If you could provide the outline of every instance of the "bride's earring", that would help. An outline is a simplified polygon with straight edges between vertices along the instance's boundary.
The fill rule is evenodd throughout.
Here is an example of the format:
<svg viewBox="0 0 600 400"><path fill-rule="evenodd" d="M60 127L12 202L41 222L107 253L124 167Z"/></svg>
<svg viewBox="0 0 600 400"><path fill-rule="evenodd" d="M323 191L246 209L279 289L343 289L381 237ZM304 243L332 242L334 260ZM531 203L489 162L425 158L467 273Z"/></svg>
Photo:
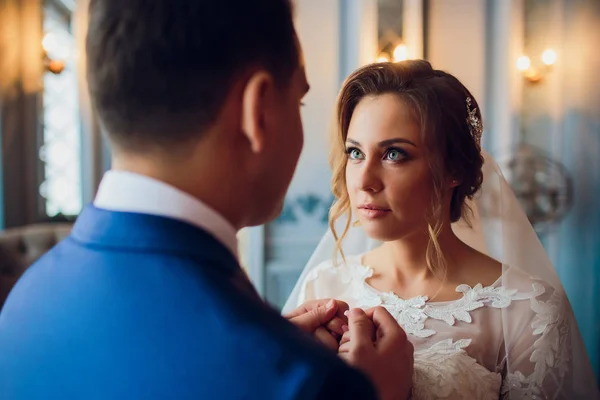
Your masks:
<svg viewBox="0 0 600 400"><path fill-rule="evenodd" d="M353 222L352 225L353 227L357 227L360 226L360 220L357 220Z"/></svg>

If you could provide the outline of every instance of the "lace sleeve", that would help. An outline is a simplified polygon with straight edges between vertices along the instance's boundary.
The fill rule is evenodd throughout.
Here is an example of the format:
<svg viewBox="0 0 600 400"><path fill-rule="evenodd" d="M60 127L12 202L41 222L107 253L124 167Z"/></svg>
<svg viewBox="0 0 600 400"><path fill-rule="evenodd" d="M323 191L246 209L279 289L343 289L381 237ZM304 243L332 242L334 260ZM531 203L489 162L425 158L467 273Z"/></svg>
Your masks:
<svg viewBox="0 0 600 400"><path fill-rule="evenodd" d="M320 299L318 292L317 294L316 282L322 272L330 268L331 268L331 262L323 262L314 268L300 283L300 288L296 305L297 307L310 300Z"/></svg>
<svg viewBox="0 0 600 400"><path fill-rule="evenodd" d="M287 301L283 309L284 314L289 312L308 301L318 299L332 298L339 299L343 298L348 288L348 282L351 277L347 271L345 265L334 265L331 259L313 266L302 273L295 287Z"/></svg>
<svg viewBox="0 0 600 400"><path fill-rule="evenodd" d="M572 376L573 370L573 352L571 346L571 321L573 316L564 292L539 284L535 284L542 293L526 301L519 302L517 316L514 312L506 311L504 324L508 326L508 336L506 349L507 357L503 360L505 375L501 393L503 399L573 399L575 392Z"/></svg>

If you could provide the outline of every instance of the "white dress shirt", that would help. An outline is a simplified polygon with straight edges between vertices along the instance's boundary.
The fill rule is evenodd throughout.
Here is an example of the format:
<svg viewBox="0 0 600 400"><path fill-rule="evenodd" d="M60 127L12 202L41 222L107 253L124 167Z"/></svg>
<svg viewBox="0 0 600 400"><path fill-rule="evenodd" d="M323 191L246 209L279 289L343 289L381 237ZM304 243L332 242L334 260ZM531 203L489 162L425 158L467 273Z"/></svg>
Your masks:
<svg viewBox="0 0 600 400"><path fill-rule="evenodd" d="M212 235L232 252L237 259L238 255L236 229L221 215L196 198L168 184L146 176L124 171L109 170L105 173L99 187L94 203L94 207L112 211L139 213L160 216L180 220L199 227Z"/></svg>

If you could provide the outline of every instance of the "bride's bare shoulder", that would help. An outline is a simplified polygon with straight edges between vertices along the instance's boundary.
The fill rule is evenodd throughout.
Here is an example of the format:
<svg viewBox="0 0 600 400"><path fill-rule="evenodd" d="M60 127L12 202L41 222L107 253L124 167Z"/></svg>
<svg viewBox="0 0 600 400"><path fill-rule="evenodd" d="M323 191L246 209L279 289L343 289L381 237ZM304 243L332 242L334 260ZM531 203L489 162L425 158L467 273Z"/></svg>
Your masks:
<svg viewBox="0 0 600 400"><path fill-rule="evenodd" d="M499 280L503 273L503 264L492 258L478 251L472 250L456 270L456 280L473 287L475 285L480 284L484 286L491 286Z"/></svg>
<svg viewBox="0 0 600 400"><path fill-rule="evenodd" d="M551 287L550 283L545 281L544 277L532 276L519 266L511 265L506 265L484 254L474 250L473 255L465 262L461 264L463 266L458 270L459 281L462 281L472 287L478 283L484 286L507 285L519 291L529 292L548 291ZM539 289L542 287L546 288L543 290Z"/></svg>

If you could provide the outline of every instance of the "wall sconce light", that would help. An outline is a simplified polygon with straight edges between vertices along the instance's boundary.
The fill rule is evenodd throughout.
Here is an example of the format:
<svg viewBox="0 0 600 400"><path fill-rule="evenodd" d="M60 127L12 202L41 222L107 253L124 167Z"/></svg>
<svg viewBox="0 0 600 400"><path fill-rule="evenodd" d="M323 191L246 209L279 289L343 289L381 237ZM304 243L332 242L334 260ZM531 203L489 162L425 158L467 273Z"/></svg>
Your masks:
<svg viewBox="0 0 600 400"><path fill-rule="evenodd" d="M533 66L529 57L525 55L518 58L517 63L517 67L522 73L527 82L531 84L537 84L552 70L552 66L557 62L557 53L552 49L547 49L542 53L541 58L543 65L542 67L537 67Z"/></svg>
<svg viewBox="0 0 600 400"><path fill-rule="evenodd" d="M52 34L48 33L44 37L42 41L44 67L46 71L57 75L63 72L65 68L65 61L61 58L66 58L66 56L60 45L56 39ZM50 54L58 54L65 55L65 57L61 57L57 59L51 57Z"/></svg>
<svg viewBox="0 0 600 400"><path fill-rule="evenodd" d="M387 46L382 49L375 62L398 62L403 61L408 59L408 48L404 43L400 42L394 46Z"/></svg>

